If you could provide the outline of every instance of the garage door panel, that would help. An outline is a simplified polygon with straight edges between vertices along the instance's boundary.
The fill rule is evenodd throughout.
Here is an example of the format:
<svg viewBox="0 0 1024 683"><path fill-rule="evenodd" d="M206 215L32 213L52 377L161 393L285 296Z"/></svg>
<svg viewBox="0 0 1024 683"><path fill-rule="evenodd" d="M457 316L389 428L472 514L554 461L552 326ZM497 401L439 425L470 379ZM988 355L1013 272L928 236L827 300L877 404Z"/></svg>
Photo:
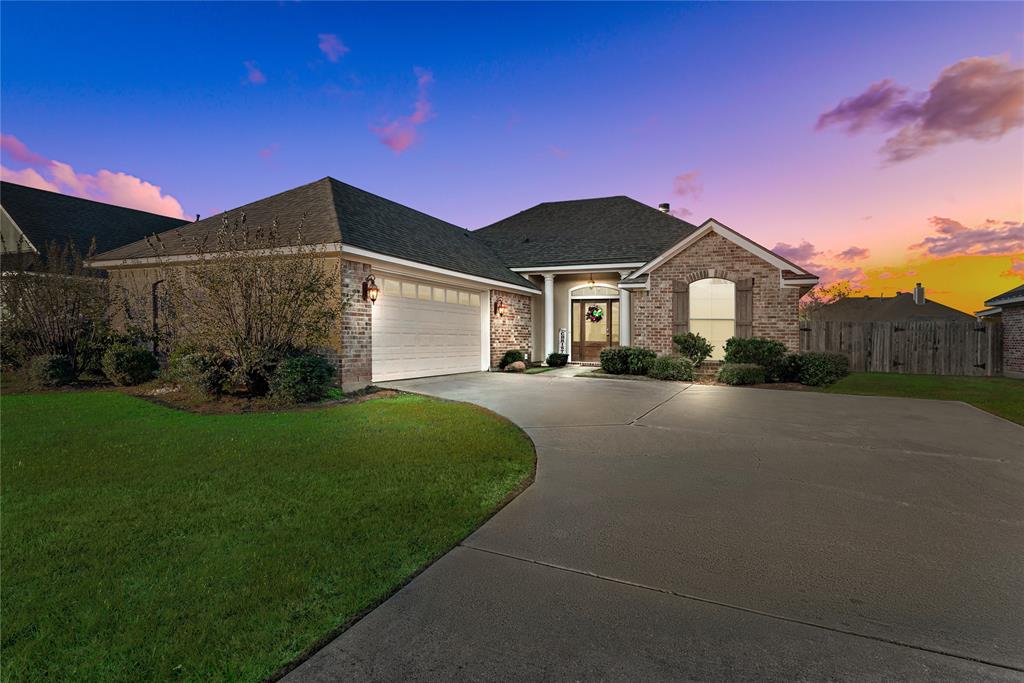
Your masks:
<svg viewBox="0 0 1024 683"><path fill-rule="evenodd" d="M401 279L397 283L387 282L384 291L392 295L380 297L373 309L372 356L373 380L377 381L476 371L481 368L481 293L430 283Z"/></svg>

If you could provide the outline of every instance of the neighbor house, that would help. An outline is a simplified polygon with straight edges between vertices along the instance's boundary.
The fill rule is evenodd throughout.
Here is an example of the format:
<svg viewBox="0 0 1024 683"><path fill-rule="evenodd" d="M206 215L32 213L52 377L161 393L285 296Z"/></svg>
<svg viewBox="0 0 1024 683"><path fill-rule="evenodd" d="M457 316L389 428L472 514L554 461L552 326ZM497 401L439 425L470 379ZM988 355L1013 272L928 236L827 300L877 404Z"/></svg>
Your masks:
<svg viewBox="0 0 1024 683"><path fill-rule="evenodd" d="M94 240L97 253L113 249L154 234L178 227L186 223L184 220L42 190L8 182L0 182L0 249L5 261L19 255L40 254L52 241L64 248L70 241L84 257L88 254Z"/></svg>
<svg viewBox="0 0 1024 683"><path fill-rule="evenodd" d="M244 212L249 225L278 221L284 238L302 223L301 240L316 247L326 261L340 266L342 290L352 297L331 350L346 390L377 381L485 370L496 365L506 350L521 349L536 361L561 350L575 362L597 362L601 347L624 345L644 346L662 354L672 351L672 335L688 331L700 332L716 346L716 358L730 336L760 336L776 339L795 351L799 344L798 299L818 282L814 275L711 218L698 227L669 215L667 204L655 209L624 196L544 203L476 231L467 230L329 177L160 234L160 255L153 251L154 240L142 240L96 256L94 265L108 270L112 280L142 290L159 285L162 267L195 259L195 244ZM375 303L362 293L371 279L380 292Z"/></svg>
<svg viewBox="0 0 1024 683"><path fill-rule="evenodd" d="M898 292L893 296L850 296L819 307L810 314L809 318L816 321L868 322L901 322L931 320L948 320L971 321L975 318L968 314L927 298L922 284L918 282L912 292Z"/></svg>
<svg viewBox="0 0 1024 683"><path fill-rule="evenodd" d="M1002 352L1003 374L1008 377L1024 378L1024 284L984 301L987 309L977 312L979 318L1000 320L1002 327Z"/></svg>

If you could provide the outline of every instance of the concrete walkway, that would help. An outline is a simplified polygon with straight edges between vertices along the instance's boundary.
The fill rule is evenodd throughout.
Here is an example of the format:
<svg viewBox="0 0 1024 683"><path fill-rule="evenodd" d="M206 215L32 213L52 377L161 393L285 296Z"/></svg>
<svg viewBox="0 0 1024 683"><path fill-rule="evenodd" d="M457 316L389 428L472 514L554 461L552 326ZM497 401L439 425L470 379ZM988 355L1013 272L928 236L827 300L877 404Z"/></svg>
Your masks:
<svg viewBox="0 0 1024 683"><path fill-rule="evenodd" d="M485 679L904 680L1024 680L1024 429L961 403L573 377L566 371L527 376L484 373L391 383L397 388L484 405L522 425L538 446L537 482L473 535L287 677L288 681Z"/></svg>

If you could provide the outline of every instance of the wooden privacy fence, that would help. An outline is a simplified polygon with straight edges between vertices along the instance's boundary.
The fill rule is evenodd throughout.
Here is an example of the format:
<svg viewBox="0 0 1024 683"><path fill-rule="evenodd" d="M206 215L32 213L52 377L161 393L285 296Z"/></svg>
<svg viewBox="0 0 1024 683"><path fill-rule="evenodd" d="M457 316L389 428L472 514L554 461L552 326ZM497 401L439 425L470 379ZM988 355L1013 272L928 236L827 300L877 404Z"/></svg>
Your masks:
<svg viewBox="0 0 1024 683"><path fill-rule="evenodd" d="M886 372L916 374L990 376L1002 374L1002 325L997 321L933 321L876 322L801 321L800 351L823 351L843 353L849 357L851 372Z"/></svg>

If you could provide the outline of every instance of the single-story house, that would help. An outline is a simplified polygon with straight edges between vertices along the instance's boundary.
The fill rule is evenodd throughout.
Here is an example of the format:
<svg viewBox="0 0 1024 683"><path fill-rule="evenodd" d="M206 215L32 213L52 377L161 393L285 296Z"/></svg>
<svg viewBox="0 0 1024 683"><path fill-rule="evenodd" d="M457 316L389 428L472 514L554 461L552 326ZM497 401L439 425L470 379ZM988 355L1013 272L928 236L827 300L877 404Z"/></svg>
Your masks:
<svg viewBox="0 0 1024 683"><path fill-rule="evenodd" d="M87 256L94 239L97 253L110 250L144 238L149 235L176 228L186 224L184 220L38 189L4 181L0 183L0 252L6 260L17 254L40 254L51 241L63 247L71 240L83 257Z"/></svg>
<svg viewBox="0 0 1024 683"><path fill-rule="evenodd" d="M1004 376L1024 379L1024 284L984 301L987 308L977 313L980 319L999 319L1002 325L1002 359Z"/></svg>
<svg viewBox="0 0 1024 683"><path fill-rule="evenodd" d="M777 339L796 351L799 342L798 299L819 281L816 276L711 218L696 226L669 215L667 204L655 209L624 196L544 203L473 232L328 177L229 211L228 221L244 212L250 225L277 220L283 231L302 223L302 239L340 266L343 292L354 296L344 313L334 353L343 388L351 389L376 381L485 370L496 365L506 350L521 349L536 361L562 350L575 362L597 362L601 347L632 344L668 354L673 334L690 330L704 334L720 351L730 336L761 336ZM221 227L224 216L214 216L160 234L161 253L158 257L145 239L98 255L92 264L108 270L112 281L156 286L162 264L188 261L195 250L189 246ZM375 303L360 294L371 276L380 292Z"/></svg>
<svg viewBox="0 0 1024 683"><path fill-rule="evenodd" d="M921 283L917 283L912 292L898 292L893 296L852 296L837 300L813 311L810 318L816 321L868 322L894 322L936 320L974 321L974 316L926 298L925 290Z"/></svg>

